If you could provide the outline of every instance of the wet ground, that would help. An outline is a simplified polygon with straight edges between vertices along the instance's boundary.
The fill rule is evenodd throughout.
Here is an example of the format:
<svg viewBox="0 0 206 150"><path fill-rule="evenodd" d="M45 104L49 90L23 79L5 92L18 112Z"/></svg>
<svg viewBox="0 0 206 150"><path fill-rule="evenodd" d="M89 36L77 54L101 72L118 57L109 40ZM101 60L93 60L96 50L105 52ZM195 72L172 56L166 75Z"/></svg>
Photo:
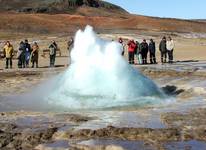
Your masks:
<svg viewBox="0 0 206 150"><path fill-rule="evenodd" d="M19 70L0 71L1 80L0 95L0 149L29 149L44 150L56 149L97 150L120 150L124 149L133 150L139 149L142 150L154 150L158 149L167 150L201 150L206 149L206 82L206 62L178 62L172 65L160 65L136 66L141 72L154 80L168 95L168 99L166 103L139 108L133 107L125 108L121 108L113 110L95 111L82 111L74 112L45 110L28 107L27 109L21 108L16 108L12 103L20 103L21 99L15 99L15 101L9 99L10 95L20 94L31 91L34 87L65 70L67 68L45 69L47 68Z"/></svg>

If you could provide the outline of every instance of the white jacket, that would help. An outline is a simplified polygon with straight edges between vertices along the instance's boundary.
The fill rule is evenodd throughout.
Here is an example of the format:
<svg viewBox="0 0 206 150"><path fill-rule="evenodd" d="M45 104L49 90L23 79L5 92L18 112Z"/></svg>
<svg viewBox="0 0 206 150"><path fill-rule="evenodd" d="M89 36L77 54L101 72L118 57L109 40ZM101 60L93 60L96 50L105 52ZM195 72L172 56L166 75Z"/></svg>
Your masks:
<svg viewBox="0 0 206 150"><path fill-rule="evenodd" d="M169 50L170 51L174 49L175 45L174 46L174 41L172 39L171 41L167 41L166 46L168 51Z"/></svg>

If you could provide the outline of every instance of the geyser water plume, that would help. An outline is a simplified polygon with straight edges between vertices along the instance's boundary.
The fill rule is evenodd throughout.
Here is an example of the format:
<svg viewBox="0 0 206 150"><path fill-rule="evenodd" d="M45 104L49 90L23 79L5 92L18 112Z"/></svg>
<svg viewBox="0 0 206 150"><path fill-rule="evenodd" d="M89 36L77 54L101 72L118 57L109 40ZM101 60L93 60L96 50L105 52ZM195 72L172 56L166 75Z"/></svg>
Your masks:
<svg viewBox="0 0 206 150"><path fill-rule="evenodd" d="M58 77L58 82L53 90L50 95L46 97L46 101L48 101L51 105L60 106L66 107L70 109L94 109L114 107L135 106L139 106L147 104L155 104L163 101L164 94L162 92L155 84L155 83L148 78L144 76L138 71L128 64L125 60L121 55L122 51L122 48L120 44L116 42L112 42L101 39L95 34L91 26L87 26L84 31L79 30L76 34L75 38L74 47L71 52L71 64L67 71L63 74Z"/></svg>

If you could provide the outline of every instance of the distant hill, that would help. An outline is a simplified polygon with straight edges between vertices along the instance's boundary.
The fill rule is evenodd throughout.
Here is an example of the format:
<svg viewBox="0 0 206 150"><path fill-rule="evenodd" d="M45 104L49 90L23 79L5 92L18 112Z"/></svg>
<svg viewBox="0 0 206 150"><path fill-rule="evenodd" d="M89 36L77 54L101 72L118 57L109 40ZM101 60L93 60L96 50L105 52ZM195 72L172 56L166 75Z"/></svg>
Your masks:
<svg viewBox="0 0 206 150"><path fill-rule="evenodd" d="M86 11L83 12L82 13L80 8L93 8L100 9L104 10L105 13L93 14L94 15L100 15L109 14L105 12L109 11L111 13L122 14L126 14L127 12L122 8L116 5L112 4L111 3L99 0L0 0L0 11L12 11L16 12L33 13L62 13L75 14L90 15L85 12Z"/></svg>

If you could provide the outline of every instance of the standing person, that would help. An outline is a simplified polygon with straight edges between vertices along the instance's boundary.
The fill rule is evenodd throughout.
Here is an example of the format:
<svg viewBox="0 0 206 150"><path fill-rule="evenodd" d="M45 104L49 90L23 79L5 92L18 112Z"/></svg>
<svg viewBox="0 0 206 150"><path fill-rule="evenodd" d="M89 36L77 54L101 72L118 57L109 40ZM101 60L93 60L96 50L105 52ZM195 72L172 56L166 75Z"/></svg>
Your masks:
<svg viewBox="0 0 206 150"><path fill-rule="evenodd" d="M128 50L129 62L130 64L134 64L134 54L136 46L136 42L135 44L134 40L130 40L127 45L128 45Z"/></svg>
<svg viewBox="0 0 206 150"><path fill-rule="evenodd" d="M8 40L3 48L4 55L6 59L6 67L4 68L8 69L9 64L11 69L12 67L12 59L14 50L13 47L9 41Z"/></svg>
<svg viewBox="0 0 206 150"><path fill-rule="evenodd" d="M22 40L19 45L18 54L17 52L18 64L18 68L25 68L25 54L24 47L24 43Z"/></svg>
<svg viewBox="0 0 206 150"><path fill-rule="evenodd" d="M135 48L134 55L136 59L137 63L136 64L140 63L139 62L138 58L139 52L139 42L137 41L135 41L136 47Z"/></svg>
<svg viewBox="0 0 206 150"><path fill-rule="evenodd" d="M147 59L148 49L148 45L145 38L144 40L143 38L143 42L142 42L140 47L141 49L142 56L143 62L143 64L147 64Z"/></svg>
<svg viewBox="0 0 206 150"><path fill-rule="evenodd" d="M124 56L125 51L124 47L124 43L122 38L120 37L118 41L122 46L122 51L121 55Z"/></svg>
<svg viewBox="0 0 206 150"><path fill-rule="evenodd" d="M156 51L156 48L155 43L153 39L150 39L149 47L150 57L150 63L152 64L156 64L157 63L156 60L156 53L155 55Z"/></svg>
<svg viewBox="0 0 206 150"><path fill-rule="evenodd" d="M32 64L32 68L34 68L34 64L36 64L36 68L38 68L38 57L39 51L39 47L37 43L38 42L34 42L34 44L32 46L31 59Z"/></svg>
<svg viewBox="0 0 206 150"><path fill-rule="evenodd" d="M58 48L58 47L55 41L52 41L49 47L50 51L50 67L54 67L55 65L56 52Z"/></svg>
<svg viewBox="0 0 206 150"><path fill-rule="evenodd" d="M174 46L175 48L174 42L170 36L169 35L168 40L166 44L168 55L169 59L169 63L173 63L173 56Z"/></svg>
<svg viewBox="0 0 206 150"><path fill-rule="evenodd" d="M167 55L167 50L166 41L166 37L163 37L159 45L159 49L161 53L161 61L162 63L166 63Z"/></svg>
<svg viewBox="0 0 206 150"><path fill-rule="evenodd" d="M71 51L73 47L74 41L75 40L71 37L69 41L67 43L67 48L69 53L69 57L71 52Z"/></svg>
<svg viewBox="0 0 206 150"><path fill-rule="evenodd" d="M27 39L26 39L24 44L25 54L25 65L27 69L29 66L30 57L31 51L31 47Z"/></svg>
<svg viewBox="0 0 206 150"><path fill-rule="evenodd" d="M141 47L141 43L138 43L137 50L137 59L139 64L142 65L143 64L142 55Z"/></svg>

